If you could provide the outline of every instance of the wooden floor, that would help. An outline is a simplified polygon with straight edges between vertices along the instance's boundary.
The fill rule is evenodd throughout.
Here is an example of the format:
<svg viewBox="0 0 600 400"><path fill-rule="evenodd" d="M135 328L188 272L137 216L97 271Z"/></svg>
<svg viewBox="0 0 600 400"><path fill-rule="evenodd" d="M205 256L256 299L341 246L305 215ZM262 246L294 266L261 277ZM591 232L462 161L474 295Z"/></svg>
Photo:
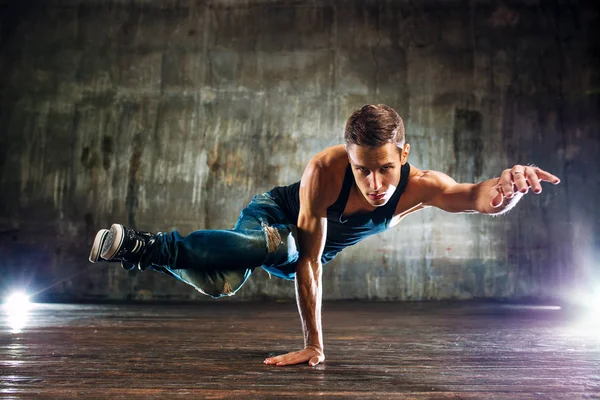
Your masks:
<svg viewBox="0 0 600 400"><path fill-rule="evenodd" d="M327 303L323 306L327 362L314 368L306 365L287 367L266 366L261 362L268 356L299 349L301 342L300 324L294 303L215 303L184 305L81 305L37 304L20 332L12 332L4 310L0 324L0 398L156 398L165 399L188 398L296 398L314 396L329 398L482 399L600 399L600 331L581 325L575 315L564 310L481 303L372 303L350 302Z"/></svg>

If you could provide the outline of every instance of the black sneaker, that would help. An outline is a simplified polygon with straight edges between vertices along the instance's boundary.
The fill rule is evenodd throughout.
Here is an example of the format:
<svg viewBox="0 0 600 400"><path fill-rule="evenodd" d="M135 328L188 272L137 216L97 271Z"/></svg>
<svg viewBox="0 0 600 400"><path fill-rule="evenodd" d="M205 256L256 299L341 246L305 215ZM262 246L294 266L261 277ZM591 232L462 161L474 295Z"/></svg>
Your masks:
<svg viewBox="0 0 600 400"><path fill-rule="evenodd" d="M133 229L129 229L119 224L113 224L105 237L100 256L106 260L122 260L137 265L141 270L146 269L140 262L144 253L151 245L155 243L157 236L152 233L138 231Z"/></svg>
<svg viewBox="0 0 600 400"><path fill-rule="evenodd" d="M95 263L102 261L109 261L101 258L101 251L104 243L109 232L109 229L100 229L96 235L90 252L89 259L90 262ZM121 261L121 266L126 270L131 270L135 268L135 264L130 263L125 261L117 260L113 261ZM112 262L112 260L108 262Z"/></svg>

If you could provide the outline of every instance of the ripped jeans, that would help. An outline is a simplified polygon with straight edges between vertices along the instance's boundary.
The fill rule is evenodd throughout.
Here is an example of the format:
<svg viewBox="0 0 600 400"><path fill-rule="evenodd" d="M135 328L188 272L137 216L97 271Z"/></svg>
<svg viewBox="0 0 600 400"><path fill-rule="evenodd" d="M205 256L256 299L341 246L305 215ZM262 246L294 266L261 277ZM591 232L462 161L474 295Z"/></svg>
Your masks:
<svg viewBox="0 0 600 400"><path fill-rule="evenodd" d="M247 207L242 210L233 230L201 230L195 231L186 236L182 236L176 231L169 233L159 233L157 241L152 247L147 268L164 273L192 286L197 290L214 298L234 295L246 281L256 267L262 267L270 273L282 278L293 280L295 276L295 267L298 256L297 228L287 218L279 206L267 192L254 197Z"/></svg>

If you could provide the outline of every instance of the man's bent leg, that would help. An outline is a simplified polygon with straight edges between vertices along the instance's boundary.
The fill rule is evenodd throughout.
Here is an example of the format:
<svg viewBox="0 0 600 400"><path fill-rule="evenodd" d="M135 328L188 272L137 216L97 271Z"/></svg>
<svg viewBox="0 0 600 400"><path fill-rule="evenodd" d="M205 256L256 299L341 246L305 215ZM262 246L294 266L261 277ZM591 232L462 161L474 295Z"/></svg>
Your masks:
<svg viewBox="0 0 600 400"><path fill-rule="evenodd" d="M115 232L105 246L106 259L119 258L121 255L135 257L135 262L143 271L146 267L166 274L191 285L200 291L213 297L219 297L234 294L248 278L256 266L268 266L289 265L296 261L298 256L295 225L289 224L279 207L268 194L256 195L251 203L242 211L234 230L212 230L196 231L185 237L176 232L152 234L127 229L115 223L110 230Z"/></svg>
<svg viewBox="0 0 600 400"><path fill-rule="evenodd" d="M296 243L289 226L283 225L270 226L263 223L259 229L226 231L227 230L201 230L184 237L177 232L157 234L157 242L153 245L152 254L144 257L150 269L165 273L196 288L197 290L214 298L234 295L250 276L254 268L264 265L286 264L294 261L297 257Z"/></svg>

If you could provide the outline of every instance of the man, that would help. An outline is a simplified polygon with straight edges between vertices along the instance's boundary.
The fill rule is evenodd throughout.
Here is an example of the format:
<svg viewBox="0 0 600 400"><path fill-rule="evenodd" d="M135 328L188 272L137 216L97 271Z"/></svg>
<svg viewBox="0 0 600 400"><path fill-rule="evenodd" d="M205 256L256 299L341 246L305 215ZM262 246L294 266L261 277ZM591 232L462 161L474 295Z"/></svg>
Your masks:
<svg viewBox="0 0 600 400"><path fill-rule="evenodd" d="M215 298L234 294L243 284L255 268L260 266L272 274L295 281L297 301L306 345L303 350L265 359L265 363L281 366L308 362L312 367L325 360L321 322L322 266L333 259L338 252L368 236L381 232L396 225L409 214L431 206L450 212L475 212L498 215L509 211L530 188L536 193L542 192L540 181L561 182L558 178L536 167L517 165L503 171L500 177L474 184L458 183L442 172L418 170L407 162L411 146L405 142L404 122L393 109L384 105L367 105L353 113L347 122L345 132L345 144L328 148L313 157L306 167L300 182L286 187L276 187L266 194L257 195L241 213L233 230L198 230L183 238L178 232L153 234L126 228L117 223L97 233L90 255L90 261L120 261L127 270L137 265L141 270L149 268L172 276Z"/></svg>

